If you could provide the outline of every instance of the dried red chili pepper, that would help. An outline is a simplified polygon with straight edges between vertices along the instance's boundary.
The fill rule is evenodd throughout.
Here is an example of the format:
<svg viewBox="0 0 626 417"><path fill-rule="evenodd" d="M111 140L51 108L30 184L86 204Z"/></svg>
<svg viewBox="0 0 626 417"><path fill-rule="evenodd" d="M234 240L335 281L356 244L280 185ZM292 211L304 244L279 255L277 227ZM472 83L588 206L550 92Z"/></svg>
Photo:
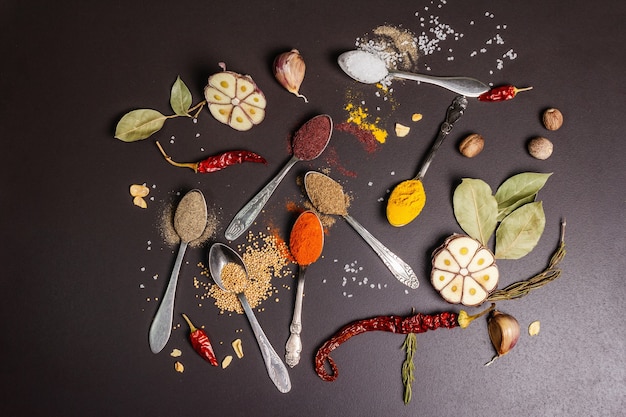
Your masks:
<svg viewBox="0 0 626 417"><path fill-rule="evenodd" d="M444 312L434 315L428 315L420 313L406 317L396 316L380 316L356 321L346 325L320 347L315 355L315 371L323 381L334 381L338 376L338 370L334 360L330 357L330 353L353 336L370 331L383 331L402 334L415 333L420 333L441 328L451 329L458 326L462 328L466 327L475 319L485 314L494 308L494 303L490 308L482 312L472 316L463 311L458 314L451 312ZM333 373L328 373L325 367L327 360Z"/></svg>
<svg viewBox="0 0 626 417"><path fill-rule="evenodd" d="M185 314L181 314L189 326L190 328L190 335L189 335L192 346L197 353L203 358L214 366L218 366L219 364L217 359L215 355L211 344L209 339L204 330L196 328Z"/></svg>
<svg viewBox="0 0 626 417"><path fill-rule="evenodd" d="M197 173L206 173L218 171L232 165L247 162L261 163L265 164L268 162L261 156L253 152L240 150L228 151L217 155L211 156L199 162L193 163L180 163L173 161L171 157L167 155L158 141L156 143L164 158L171 164L178 167L184 167L192 169Z"/></svg>
<svg viewBox="0 0 626 417"><path fill-rule="evenodd" d="M479 96L478 101L493 102L509 100L515 97L519 92L531 90L533 87L520 88L510 85L504 85L506 86L497 87L493 88Z"/></svg>

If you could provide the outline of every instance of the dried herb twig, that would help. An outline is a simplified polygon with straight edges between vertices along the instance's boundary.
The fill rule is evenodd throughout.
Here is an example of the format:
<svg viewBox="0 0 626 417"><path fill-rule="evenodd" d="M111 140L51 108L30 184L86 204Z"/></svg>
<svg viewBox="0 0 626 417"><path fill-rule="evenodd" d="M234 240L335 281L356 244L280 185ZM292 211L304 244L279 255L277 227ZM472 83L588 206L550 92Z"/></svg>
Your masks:
<svg viewBox="0 0 626 417"><path fill-rule="evenodd" d="M402 366L402 379L404 387L404 403L407 404L411 401L412 395L412 388L411 383L415 380L414 373L415 365L414 367L413 357L416 351L417 341L415 333L408 333L402 346L402 349L406 351L406 358Z"/></svg>
<svg viewBox="0 0 626 417"><path fill-rule="evenodd" d="M487 299L487 301L495 301L508 300L520 298L526 295L531 291L542 287L552 281L558 278L561 274L561 269L556 266L562 261L566 254L565 243L565 230L566 222L564 218L561 223L561 233L559 245L552 256L546 269L532 277L526 280L516 282L500 290L494 291Z"/></svg>

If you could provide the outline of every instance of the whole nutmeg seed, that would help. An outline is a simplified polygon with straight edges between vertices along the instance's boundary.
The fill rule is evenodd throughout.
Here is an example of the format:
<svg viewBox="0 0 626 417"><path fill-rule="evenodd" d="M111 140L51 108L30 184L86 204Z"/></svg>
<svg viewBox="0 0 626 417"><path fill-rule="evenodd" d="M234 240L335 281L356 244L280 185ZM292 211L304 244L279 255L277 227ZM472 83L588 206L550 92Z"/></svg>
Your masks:
<svg viewBox="0 0 626 417"><path fill-rule="evenodd" d="M531 156L537 159L544 160L550 157L553 151L553 145L551 141L546 138L542 137L537 137L530 140L528 144L528 150Z"/></svg>
<svg viewBox="0 0 626 417"><path fill-rule="evenodd" d="M461 154L469 158L471 158L479 154L483 150L484 146L484 138L480 135L475 133L470 135L463 139L459 145L459 150Z"/></svg>
<svg viewBox="0 0 626 417"><path fill-rule="evenodd" d="M550 108L545 110L542 117L543 123L546 129L553 131L558 130L562 126L563 122L563 115L558 109L554 108Z"/></svg>

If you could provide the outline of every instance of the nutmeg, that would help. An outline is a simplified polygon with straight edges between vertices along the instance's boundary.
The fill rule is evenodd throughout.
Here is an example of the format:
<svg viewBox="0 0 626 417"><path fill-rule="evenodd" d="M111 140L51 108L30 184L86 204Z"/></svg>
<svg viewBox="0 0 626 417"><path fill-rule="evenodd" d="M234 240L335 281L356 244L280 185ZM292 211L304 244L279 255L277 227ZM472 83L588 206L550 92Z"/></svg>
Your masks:
<svg viewBox="0 0 626 417"><path fill-rule="evenodd" d="M542 137L537 137L530 140L528 144L528 150L531 156L537 159L544 160L550 157L553 151L553 145L551 141L546 138Z"/></svg>
<svg viewBox="0 0 626 417"><path fill-rule="evenodd" d="M484 146L484 138L480 135L475 133L470 135L463 139L459 145L459 150L461 154L469 158L471 158L479 154L483 150Z"/></svg>
<svg viewBox="0 0 626 417"><path fill-rule="evenodd" d="M542 119L544 125L546 129L553 131L558 130L562 126L563 122L563 115L558 109L554 108L550 108L545 110L543 114Z"/></svg>

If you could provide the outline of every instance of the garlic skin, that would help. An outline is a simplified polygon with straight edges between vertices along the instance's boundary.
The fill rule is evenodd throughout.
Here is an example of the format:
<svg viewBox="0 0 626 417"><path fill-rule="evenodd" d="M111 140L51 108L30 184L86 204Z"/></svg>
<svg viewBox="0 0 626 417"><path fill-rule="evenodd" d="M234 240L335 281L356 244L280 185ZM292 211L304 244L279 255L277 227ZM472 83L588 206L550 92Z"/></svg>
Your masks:
<svg viewBox="0 0 626 417"><path fill-rule="evenodd" d="M486 366L490 365L497 358L505 355L514 348L518 341L520 336L520 327L518 322L513 316L494 310L490 316L488 323L488 329L489 337L497 353L492 360L485 365Z"/></svg>
<svg viewBox="0 0 626 417"><path fill-rule="evenodd" d="M303 95L298 92L305 75L306 66L303 58L297 49L292 49L291 51L282 53L275 58L274 63L274 74L279 83L290 92L304 99L304 101L308 103L308 99Z"/></svg>

